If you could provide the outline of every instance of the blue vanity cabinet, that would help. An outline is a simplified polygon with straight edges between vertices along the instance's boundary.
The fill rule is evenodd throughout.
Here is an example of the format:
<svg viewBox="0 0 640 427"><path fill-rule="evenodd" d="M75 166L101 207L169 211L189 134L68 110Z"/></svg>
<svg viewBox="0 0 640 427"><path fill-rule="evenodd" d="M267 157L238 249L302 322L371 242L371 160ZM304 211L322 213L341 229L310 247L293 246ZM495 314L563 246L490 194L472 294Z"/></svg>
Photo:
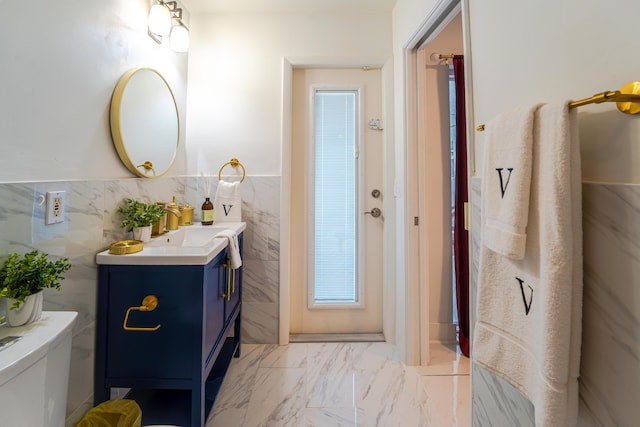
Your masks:
<svg viewBox="0 0 640 427"><path fill-rule="evenodd" d="M229 268L226 248L205 265L100 265L99 270L94 403L98 404L111 398L111 387L132 389L126 397L136 400L143 410L143 424L171 424L184 426L203 427L232 356L239 356L242 277L241 268L234 271Z"/></svg>

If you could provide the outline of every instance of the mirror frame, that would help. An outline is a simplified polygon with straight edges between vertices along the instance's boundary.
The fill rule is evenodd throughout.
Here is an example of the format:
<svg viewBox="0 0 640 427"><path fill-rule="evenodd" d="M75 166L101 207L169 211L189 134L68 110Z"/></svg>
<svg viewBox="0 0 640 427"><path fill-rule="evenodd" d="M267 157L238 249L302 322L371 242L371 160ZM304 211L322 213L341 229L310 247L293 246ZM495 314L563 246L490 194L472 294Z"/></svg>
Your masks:
<svg viewBox="0 0 640 427"><path fill-rule="evenodd" d="M165 174L172 166L176 158L180 141L180 119L177 105L174 94L170 86L164 77L156 70L152 68L142 67L129 70L120 78L114 90L111 101L110 112L110 125L113 142L117 152L122 162L128 170L137 176L148 178L158 178ZM161 171L156 171L153 167L152 159L146 161L139 165L135 165L131 159L127 150L126 145L132 143L124 140L122 133L121 122L121 111L123 95L129 82L135 74L141 71L150 71L156 74L166 86L172 99L175 110L177 129L177 138L174 151L171 160L165 170ZM151 158L153 153L150 153L149 158ZM142 167L144 171L140 170Z"/></svg>

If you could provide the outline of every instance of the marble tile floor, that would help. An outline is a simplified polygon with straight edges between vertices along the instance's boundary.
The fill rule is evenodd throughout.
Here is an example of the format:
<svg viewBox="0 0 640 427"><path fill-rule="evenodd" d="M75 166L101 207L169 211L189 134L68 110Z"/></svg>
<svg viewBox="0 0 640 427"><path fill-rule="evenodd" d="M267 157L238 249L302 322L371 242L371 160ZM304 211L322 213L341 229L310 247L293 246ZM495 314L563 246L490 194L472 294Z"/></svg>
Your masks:
<svg viewBox="0 0 640 427"><path fill-rule="evenodd" d="M470 388L468 359L443 345L431 345L431 365L424 367L411 367L399 362L395 345L380 342L358 343L292 343L287 346L248 344L242 346L242 356L232 361L205 427L340 427L344 426L371 427L449 427L470 425Z"/></svg>

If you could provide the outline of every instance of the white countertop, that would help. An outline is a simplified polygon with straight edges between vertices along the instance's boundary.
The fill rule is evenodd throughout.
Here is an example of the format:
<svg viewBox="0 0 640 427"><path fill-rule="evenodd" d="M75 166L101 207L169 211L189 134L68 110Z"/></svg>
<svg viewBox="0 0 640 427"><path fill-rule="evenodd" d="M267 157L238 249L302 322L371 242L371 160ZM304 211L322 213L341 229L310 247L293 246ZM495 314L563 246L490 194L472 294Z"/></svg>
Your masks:
<svg viewBox="0 0 640 427"><path fill-rule="evenodd" d="M246 223L242 222L216 223L210 226L204 226L199 223L189 226L179 227L179 229L170 231L160 236L152 238L151 242L144 243L142 251L130 254L121 255L111 254L108 249L97 254L96 259L97 264L106 265L206 265L228 245L228 238L215 236L222 230L230 230L238 234L246 230Z"/></svg>

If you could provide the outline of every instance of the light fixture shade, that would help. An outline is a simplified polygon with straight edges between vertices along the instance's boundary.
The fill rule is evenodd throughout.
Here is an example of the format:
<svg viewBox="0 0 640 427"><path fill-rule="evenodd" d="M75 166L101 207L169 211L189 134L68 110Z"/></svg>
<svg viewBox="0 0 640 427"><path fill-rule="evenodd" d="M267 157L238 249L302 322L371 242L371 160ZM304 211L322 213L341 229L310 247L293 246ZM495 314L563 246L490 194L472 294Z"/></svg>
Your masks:
<svg viewBox="0 0 640 427"><path fill-rule="evenodd" d="M150 32L155 33L153 34L164 36L169 35L171 28L171 15L169 9L165 6L158 4L152 6L149 15L149 22L148 27Z"/></svg>
<svg viewBox="0 0 640 427"><path fill-rule="evenodd" d="M171 29L170 43L171 49L177 52L187 52L189 47L190 40L190 36L189 32L187 28L181 25L176 25Z"/></svg>

